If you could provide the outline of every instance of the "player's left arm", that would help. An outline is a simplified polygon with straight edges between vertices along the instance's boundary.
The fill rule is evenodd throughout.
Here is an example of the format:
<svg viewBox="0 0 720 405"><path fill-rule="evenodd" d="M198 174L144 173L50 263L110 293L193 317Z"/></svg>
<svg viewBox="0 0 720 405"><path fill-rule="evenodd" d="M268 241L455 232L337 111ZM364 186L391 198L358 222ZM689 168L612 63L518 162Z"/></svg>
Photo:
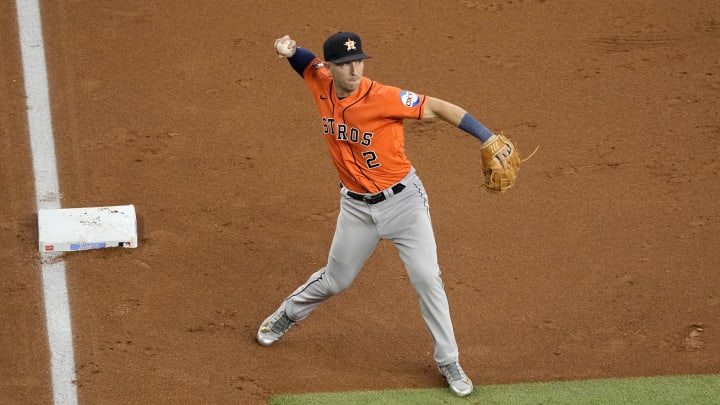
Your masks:
<svg viewBox="0 0 720 405"><path fill-rule="evenodd" d="M423 114L422 119L427 119L440 118L458 127L463 115L467 112L463 108L444 100L428 96Z"/></svg>
<svg viewBox="0 0 720 405"><path fill-rule="evenodd" d="M439 118L459 128L477 138L484 143L494 136L492 132L464 109L450 102L440 99L428 96L426 104L423 113L422 120L428 119ZM499 157L504 167L506 164L503 158L506 153L502 152Z"/></svg>
<svg viewBox="0 0 720 405"><path fill-rule="evenodd" d="M477 138L483 142L487 141L493 134L490 130L474 118L464 109L450 102L440 99L428 96L422 119L426 119L439 118L461 129Z"/></svg>

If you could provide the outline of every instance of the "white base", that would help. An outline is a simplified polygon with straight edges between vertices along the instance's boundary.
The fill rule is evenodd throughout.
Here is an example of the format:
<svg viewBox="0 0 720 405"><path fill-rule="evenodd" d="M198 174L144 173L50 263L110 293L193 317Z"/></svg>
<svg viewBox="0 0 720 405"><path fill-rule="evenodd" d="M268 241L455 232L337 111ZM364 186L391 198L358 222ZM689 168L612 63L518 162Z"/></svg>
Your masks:
<svg viewBox="0 0 720 405"><path fill-rule="evenodd" d="M61 209L40 209L38 213L39 243L39 252L74 251L115 247L134 248L138 247L137 234L137 223L134 205Z"/></svg>

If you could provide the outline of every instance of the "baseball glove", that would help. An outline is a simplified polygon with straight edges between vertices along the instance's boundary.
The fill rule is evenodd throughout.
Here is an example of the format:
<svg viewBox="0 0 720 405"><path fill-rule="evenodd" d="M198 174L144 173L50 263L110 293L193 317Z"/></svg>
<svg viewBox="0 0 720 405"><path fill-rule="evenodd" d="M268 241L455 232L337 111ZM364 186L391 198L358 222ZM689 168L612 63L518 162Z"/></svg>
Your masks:
<svg viewBox="0 0 720 405"><path fill-rule="evenodd" d="M501 134L499 135L494 135L483 144L481 150L481 156L484 174L484 184L489 190L496 191L504 191L512 187L515 182L519 172L521 163L519 152L513 143ZM504 153L506 157L506 167L503 167L498 155ZM508 155L506 146L510 147Z"/></svg>

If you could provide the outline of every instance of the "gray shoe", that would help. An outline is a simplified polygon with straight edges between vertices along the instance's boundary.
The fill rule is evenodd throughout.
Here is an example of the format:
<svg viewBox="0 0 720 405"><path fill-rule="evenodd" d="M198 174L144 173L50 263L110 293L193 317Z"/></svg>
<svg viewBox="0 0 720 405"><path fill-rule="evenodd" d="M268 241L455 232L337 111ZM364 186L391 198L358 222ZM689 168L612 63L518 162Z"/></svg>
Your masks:
<svg viewBox="0 0 720 405"><path fill-rule="evenodd" d="M440 366L438 367L441 374L446 377L450 389L453 394L459 397L463 397L469 395L473 390L473 385L471 380L466 375L457 361L456 361L449 364Z"/></svg>
<svg viewBox="0 0 720 405"><path fill-rule="evenodd" d="M277 311L264 320L259 329L257 335L257 341L260 345L269 346L278 341L290 328L295 322L289 319L284 309L285 304L284 302Z"/></svg>

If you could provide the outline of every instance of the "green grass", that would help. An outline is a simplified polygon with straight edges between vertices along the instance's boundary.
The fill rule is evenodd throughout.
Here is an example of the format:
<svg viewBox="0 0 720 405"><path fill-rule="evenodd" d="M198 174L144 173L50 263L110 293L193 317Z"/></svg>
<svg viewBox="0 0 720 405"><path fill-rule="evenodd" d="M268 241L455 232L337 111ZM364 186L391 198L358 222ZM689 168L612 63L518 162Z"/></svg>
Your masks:
<svg viewBox="0 0 720 405"><path fill-rule="evenodd" d="M270 405L286 405L375 404L411 405L424 404L471 404L524 405L528 404L561 405L595 404L600 405L612 404L653 405L720 405L720 375L699 375L693 376L651 377L620 379L607 379L582 381L476 386L474 391L470 396L463 398L454 398L447 388L436 389L371 391L274 396L269 402Z"/></svg>

